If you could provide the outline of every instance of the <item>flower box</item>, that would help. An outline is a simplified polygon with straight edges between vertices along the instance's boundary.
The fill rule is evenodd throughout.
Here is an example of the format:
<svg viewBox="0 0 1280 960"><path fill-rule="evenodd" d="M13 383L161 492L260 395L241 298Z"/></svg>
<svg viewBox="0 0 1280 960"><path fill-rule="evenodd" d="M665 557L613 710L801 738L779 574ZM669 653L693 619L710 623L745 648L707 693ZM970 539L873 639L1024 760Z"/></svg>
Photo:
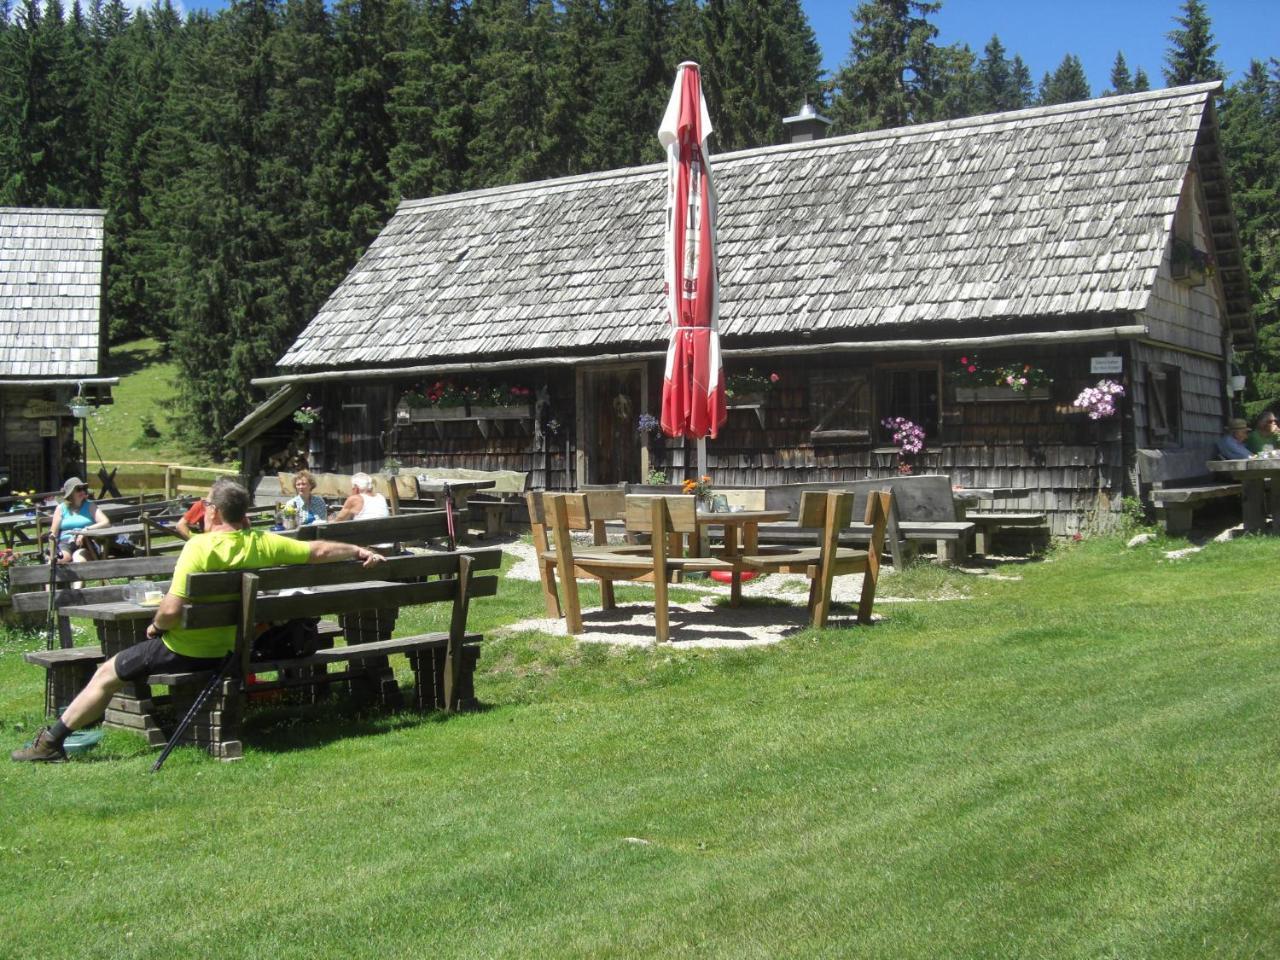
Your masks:
<svg viewBox="0 0 1280 960"><path fill-rule="evenodd" d="M410 407L410 422L427 422L453 420L463 420L469 417L465 407L459 406L455 407Z"/></svg>
<svg viewBox="0 0 1280 960"><path fill-rule="evenodd" d="M518 420L531 418L532 414L528 405L519 405L489 406L471 406L470 411L470 417L476 419L505 420Z"/></svg>
<svg viewBox="0 0 1280 960"><path fill-rule="evenodd" d="M762 392L749 392L747 393L738 393L731 397L726 397L726 407L729 409L752 409L762 407L765 402L765 394Z"/></svg>
<svg viewBox="0 0 1280 960"><path fill-rule="evenodd" d="M1171 275L1173 279L1187 286L1197 287L1204 285L1207 279L1207 275L1204 269L1189 261L1176 261L1171 264Z"/></svg>
<svg viewBox="0 0 1280 960"><path fill-rule="evenodd" d="M1032 400L1046 400L1050 398L1050 391L1047 386L1033 387L1019 391L1010 387L994 386L978 386L974 387L956 387L956 401L960 403L971 402L1008 402Z"/></svg>

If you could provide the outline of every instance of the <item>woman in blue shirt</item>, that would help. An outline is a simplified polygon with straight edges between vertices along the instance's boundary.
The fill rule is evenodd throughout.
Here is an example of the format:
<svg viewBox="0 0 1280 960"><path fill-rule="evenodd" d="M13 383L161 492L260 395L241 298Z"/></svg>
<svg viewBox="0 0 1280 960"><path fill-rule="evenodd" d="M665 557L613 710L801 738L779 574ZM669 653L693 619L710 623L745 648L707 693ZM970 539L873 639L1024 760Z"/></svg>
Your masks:
<svg viewBox="0 0 1280 960"><path fill-rule="evenodd" d="M97 559L97 551L92 540L79 534L83 529L109 526L110 520L88 497L88 486L77 477L72 477L63 485L63 502L55 509L51 524L51 538L58 546L60 562L75 562Z"/></svg>
<svg viewBox="0 0 1280 960"><path fill-rule="evenodd" d="M295 507L301 524L327 521L328 507L323 498L314 493L315 482L308 470L301 470L294 475L293 482L297 494L286 503Z"/></svg>

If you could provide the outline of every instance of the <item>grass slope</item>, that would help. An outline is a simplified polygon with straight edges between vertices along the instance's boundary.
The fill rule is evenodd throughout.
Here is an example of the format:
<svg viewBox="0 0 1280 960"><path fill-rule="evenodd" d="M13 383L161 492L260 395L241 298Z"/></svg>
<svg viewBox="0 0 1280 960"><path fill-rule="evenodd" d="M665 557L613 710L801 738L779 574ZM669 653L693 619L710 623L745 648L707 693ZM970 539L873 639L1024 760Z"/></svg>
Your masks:
<svg viewBox="0 0 1280 960"><path fill-rule="evenodd" d="M183 435L184 430L195 430L169 418L174 415L176 392L174 381L179 376L177 364L162 360L160 343L149 338L111 346L107 366L108 375L121 377L120 382L113 390L113 404L95 409L90 417L89 430L97 451L108 463L122 461L151 461L199 466L209 465L209 459L196 451ZM144 419L149 419L161 434L157 439L144 435ZM96 472L98 460L92 445L89 451L90 473Z"/></svg>
<svg viewBox="0 0 1280 960"><path fill-rule="evenodd" d="M152 755L114 733L94 760L50 768L0 767L6 817L0 831L0 956L229 957L912 957L1268 957L1280 955L1277 848L1280 644L1269 621L1280 540L1248 539L1168 563L1154 547L1126 551L1110 540L1083 544L1004 582L928 572L886 580L886 595L942 585L970 594L965 601L881 606L888 619L876 628L806 632L771 650L708 653L604 649L540 635L508 635L487 643L477 684L488 709L459 717L346 718L339 703L314 713L259 711L245 761L225 766L181 750L158 778L145 773ZM0 656L0 732L15 745L37 720L41 685L11 637ZM482 630L538 612L537 587L506 580L499 597L477 603L473 620Z"/></svg>

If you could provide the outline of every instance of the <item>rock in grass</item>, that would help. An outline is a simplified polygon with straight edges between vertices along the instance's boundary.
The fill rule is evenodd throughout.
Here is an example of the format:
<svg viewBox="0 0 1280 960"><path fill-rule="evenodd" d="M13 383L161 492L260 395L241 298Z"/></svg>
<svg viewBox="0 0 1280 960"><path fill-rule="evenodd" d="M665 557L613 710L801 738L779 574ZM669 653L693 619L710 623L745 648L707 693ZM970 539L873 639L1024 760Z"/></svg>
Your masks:
<svg viewBox="0 0 1280 960"><path fill-rule="evenodd" d="M1127 543L1127 548L1133 548L1144 545L1151 542L1156 539L1156 534L1147 532L1138 534L1131 538Z"/></svg>

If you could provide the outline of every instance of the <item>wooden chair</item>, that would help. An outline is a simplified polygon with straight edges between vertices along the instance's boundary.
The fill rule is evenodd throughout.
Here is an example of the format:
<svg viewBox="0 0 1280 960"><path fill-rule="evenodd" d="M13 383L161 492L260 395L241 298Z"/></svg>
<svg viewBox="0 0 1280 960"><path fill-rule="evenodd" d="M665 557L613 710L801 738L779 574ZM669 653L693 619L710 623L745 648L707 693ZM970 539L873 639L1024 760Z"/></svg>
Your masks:
<svg viewBox="0 0 1280 960"><path fill-rule="evenodd" d="M809 609L812 626L820 628L826 625L831 603L832 583L836 576L858 573L864 574L857 620L864 625L870 622L887 522L893 506L892 495L889 491L872 492L868 496L864 521L872 530L867 550L839 547L839 535L851 522L855 494L841 491L803 492L799 510L798 527L820 530L818 546L742 557L740 562L745 567L763 572L798 573L811 578Z"/></svg>
<svg viewBox="0 0 1280 960"><path fill-rule="evenodd" d="M557 573L565 586L566 596L572 591L572 609L579 609L572 532L592 532L592 552L626 553L635 551L635 545L608 545L606 521L623 519L624 495L621 490L602 490L582 493L549 493L531 492L526 495L531 528L547 616L558 618L564 616L557 588ZM615 605L612 581L601 580L602 607L611 610ZM582 630L579 613L576 632ZM575 632L571 622L570 631Z"/></svg>

